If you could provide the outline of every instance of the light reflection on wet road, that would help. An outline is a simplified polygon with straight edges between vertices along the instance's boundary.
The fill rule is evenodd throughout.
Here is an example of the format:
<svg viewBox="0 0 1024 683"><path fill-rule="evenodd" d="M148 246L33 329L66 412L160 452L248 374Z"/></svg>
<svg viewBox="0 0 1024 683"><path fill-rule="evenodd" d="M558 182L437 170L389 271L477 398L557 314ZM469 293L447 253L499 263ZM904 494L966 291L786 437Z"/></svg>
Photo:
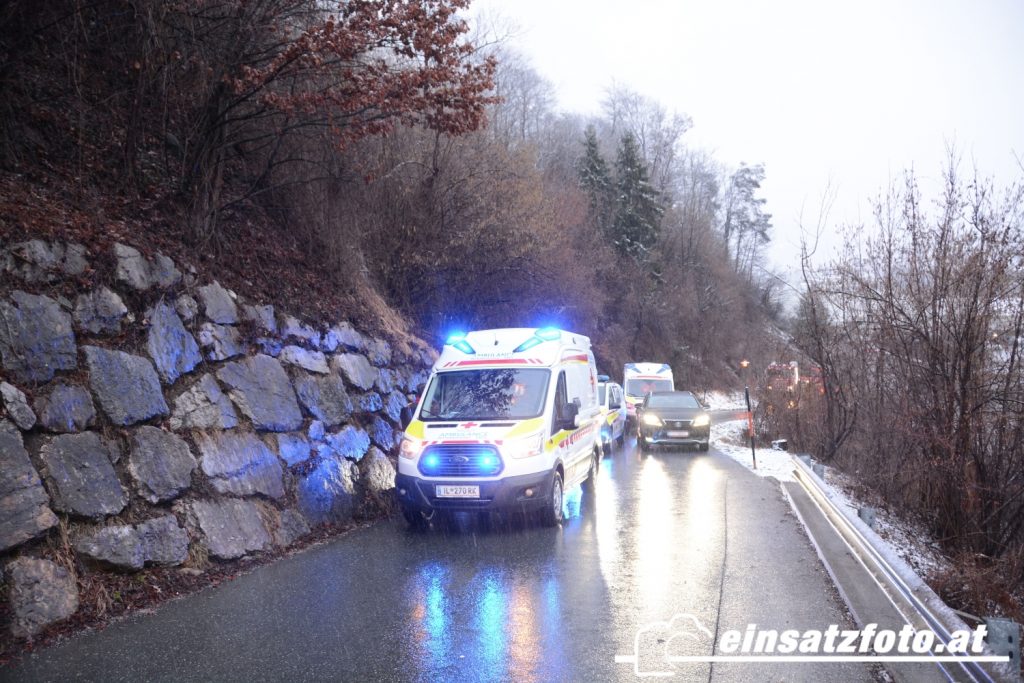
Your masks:
<svg viewBox="0 0 1024 683"><path fill-rule="evenodd" d="M567 522L551 530L518 521L481 527L476 517L457 518L426 533L409 532L397 519L379 524L267 566L220 587L164 606L153 615L142 616L50 649L0 676L20 680L314 680L477 681L638 680L630 664L615 664L615 654L632 654L637 628L684 612L696 616L711 632L758 623L771 628L816 628L848 623L811 548L775 484L758 478L722 454L663 451L642 457L630 440L625 449L605 458L594 495L573 490L566 499ZM734 665L680 665L673 680L871 680L865 669ZM641 668L664 669L658 653L711 654L710 641L653 633L641 638Z"/></svg>

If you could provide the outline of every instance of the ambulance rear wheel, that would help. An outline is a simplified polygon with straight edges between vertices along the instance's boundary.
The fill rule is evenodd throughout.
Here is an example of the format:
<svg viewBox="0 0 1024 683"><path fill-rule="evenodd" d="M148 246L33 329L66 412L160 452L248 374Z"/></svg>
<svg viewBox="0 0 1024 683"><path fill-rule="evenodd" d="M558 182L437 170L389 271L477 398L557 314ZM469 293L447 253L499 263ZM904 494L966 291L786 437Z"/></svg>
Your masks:
<svg viewBox="0 0 1024 683"><path fill-rule="evenodd" d="M592 454L590 466L587 477L582 483L582 488L587 491L593 491L599 471L600 466L601 454L597 448L595 448Z"/></svg>
<svg viewBox="0 0 1024 683"><path fill-rule="evenodd" d="M616 440L618 444L620 447L624 446L626 435L626 430L624 427L623 430L619 437Z"/></svg>
<svg viewBox="0 0 1024 683"><path fill-rule="evenodd" d="M547 503L541 511L540 520L542 525L549 527L557 526L563 519L563 484L561 475L556 471L553 475L551 489Z"/></svg>

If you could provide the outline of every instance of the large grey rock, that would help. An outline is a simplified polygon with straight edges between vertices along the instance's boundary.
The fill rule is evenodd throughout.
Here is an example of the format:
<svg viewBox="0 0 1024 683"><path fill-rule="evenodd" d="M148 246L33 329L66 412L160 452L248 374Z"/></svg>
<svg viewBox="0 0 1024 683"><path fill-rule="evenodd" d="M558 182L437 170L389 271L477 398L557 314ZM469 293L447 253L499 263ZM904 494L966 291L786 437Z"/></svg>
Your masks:
<svg viewBox="0 0 1024 683"><path fill-rule="evenodd" d="M292 434L278 433L276 435L278 454L281 459L289 466L293 466L307 461L311 454L311 448L309 443L303 435L299 434Z"/></svg>
<svg viewBox="0 0 1024 683"><path fill-rule="evenodd" d="M11 245L9 252L13 258L9 270L15 275L31 283L44 283L56 281L62 275L80 276L88 267L88 262L85 257L86 251L83 245L75 243L48 242L40 239L35 239Z"/></svg>
<svg viewBox="0 0 1024 683"><path fill-rule="evenodd" d="M217 282L199 288L198 293L207 318L211 321L218 324L236 324L239 319L236 305L229 292Z"/></svg>
<svg viewBox="0 0 1024 683"><path fill-rule="evenodd" d="M349 384L365 391L373 388L379 373L378 369L370 364L365 356L353 353L343 353L334 356L331 361L332 368L341 374Z"/></svg>
<svg viewBox="0 0 1024 683"><path fill-rule="evenodd" d="M387 341L380 339L372 339L366 344L365 353L371 363L378 367L383 367L387 365L391 362L392 352L390 345Z"/></svg>
<svg viewBox="0 0 1024 683"><path fill-rule="evenodd" d="M394 488L395 484L396 470L387 456L377 448L371 448L368 454L360 463L360 482L366 490L376 493L386 492Z"/></svg>
<svg viewBox="0 0 1024 683"><path fill-rule="evenodd" d="M174 434L155 427L143 425L132 431L128 469L141 496L152 503L156 503L173 499L189 488L191 481L191 474L197 463L185 441Z"/></svg>
<svg viewBox="0 0 1024 683"><path fill-rule="evenodd" d="M322 349L328 352L333 352L339 349L351 351L358 351L363 349L366 344L366 339L347 322L342 322L331 327L324 336L322 342Z"/></svg>
<svg viewBox="0 0 1024 683"><path fill-rule="evenodd" d="M329 374L329 369L326 358L320 351L311 351L298 346L290 345L284 347L280 352L278 358L283 362L300 367L310 372L321 374Z"/></svg>
<svg viewBox="0 0 1024 683"><path fill-rule="evenodd" d="M271 532L274 544L279 547L288 547L295 541L309 533L310 529L308 524L301 514L289 508L279 512L275 509L271 509L273 513L272 517Z"/></svg>
<svg viewBox="0 0 1024 683"><path fill-rule="evenodd" d="M5 369L17 380L39 382L49 381L57 370L70 370L77 367L77 352L71 318L64 312L56 301L45 296L38 296L15 290L10 296L11 302L0 300L0 358Z"/></svg>
<svg viewBox="0 0 1024 683"><path fill-rule="evenodd" d="M0 382L0 395L3 401L4 407L8 415L21 430L29 430L35 425L37 417L28 404L25 394L16 387L6 382Z"/></svg>
<svg viewBox="0 0 1024 683"><path fill-rule="evenodd" d="M0 431L0 553L35 537L56 525L58 520L49 507L49 498L22 442L20 434Z"/></svg>
<svg viewBox="0 0 1024 683"><path fill-rule="evenodd" d="M0 420L0 434L7 434L16 437L20 443L22 438L21 436L21 432L15 424L9 419L4 418Z"/></svg>
<svg viewBox="0 0 1024 683"><path fill-rule="evenodd" d="M96 416L96 410L89 392L84 387L57 382L45 392L36 397L35 403L40 425L45 429L52 432L67 433L82 431L94 423Z"/></svg>
<svg viewBox="0 0 1024 683"><path fill-rule="evenodd" d="M109 448L95 432L55 436L46 442L41 449L40 456L45 466L46 481L55 508L64 512L85 517L98 518L119 513L127 504L127 496L118 479L111 462L111 454Z"/></svg>
<svg viewBox="0 0 1024 683"><path fill-rule="evenodd" d="M322 455L336 456L352 460L360 460L370 447L370 438L366 431L356 426L348 425L337 432L325 434L320 449Z"/></svg>
<svg viewBox="0 0 1024 683"><path fill-rule="evenodd" d="M97 531L74 538L73 546L77 553L91 560L122 569L141 569L145 562L141 543L134 527L125 525L103 527Z"/></svg>
<svg viewBox="0 0 1024 683"><path fill-rule="evenodd" d="M76 299L74 310L74 321L78 329L93 334L107 333L112 334L119 334L121 330L121 321L128 314L128 310L120 297L107 287L101 286L91 292L79 295Z"/></svg>
<svg viewBox="0 0 1024 683"><path fill-rule="evenodd" d="M182 281L182 273L176 268L172 259L160 253L156 253L153 260L150 263L150 280L154 285L165 288L171 287Z"/></svg>
<svg viewBox="0 0 1024 683"><path fill-rule="evenodd" d="M368 392L356 397L355 402L358 412L369 414L379 411L384 407L383 401L380 395L375 392Z"/></svg>
<svg viewBox="0 0 1024 683"><path fill-rule="evenodd" d="M300 401L312 416L329 426L336 426L346 421L352 413L353 405L345 389L344 383L338 375L334 373L324 376L315 376L304 373L294 379L295 391Z"/></svg>
<svg viewBox="0 0 1024 683"><path fill-rule="evenodd" d="M274 498L281 498L284 494L282 466L272 451L255 434L238 432L218 432L214 433L196 433L195 440L201 454L201 468L218 492L240 495L262 494Z"/></svg>
<svg viewBox="0 0 1024 683"><path fill-rule="evenodd" d="M189 536L187 531L178 525L177 519L172 515L166 515L152 519L140 524L136 528L142 545L145 564L150 564L164 566L174 566L179 565L186 561L188 557Z"/></svg>
<svg viewBox="0 0 1024 683"><path fill-rule="evenodd" d="M242 315L244 319L255 324L259 329L272 334L277 332L277 325L273 306L269 305L244 305L242 309Z"/></svg>
<svg viewBox="0 0 1024 683"><path fill-rule="evenodd" d="M375 415L369 431L373 443L386 452L390 452L395 445L395 432L392 426L385 420Z"/></svg>
<svg viewBox="0 0 1024 683"><path fill-rule="evenodd" d="M115 272L115 278L136 290L143 291L155 286L164 287L171 287L180 282L182 277L171 259L158 253L152 262L145 258L137 249L117 242L114 246L114 253L116 261Z"/></svg>
<svg viewBox="0 0 1024 683"><path fill-rule="evenodd" d="M231 388L229 394L242 413L249 418L257 429L268 431L293 431L302 424L302 416L292 386L280 362L273 358L261 354L244 360L228 363L217 372L217 378Z"/></svg>
<svg viewBox="0 0 1024 683"><path fill-rule="evenodd" d="M162 300L148 312L150 323L147 340L147 350L154 363L161 378L166 384L173 384L180 376L193 370L202 360L196 341L186 329L172 306Z"/></svg>
<svg viewBox="0 0 1024 683"><path fill-rule="evenodd" d="M68 618L76 612L79 604L76 580L66 569L48 560L20 557L6 564L7 583L10 587L9 600L13 616L10 630L15 637L28 638L40 633L48 626Z"/></svg>
<svg viewBox="0 0 1024 683"><path fill-rule="evenodd" d="M194 501L189 506L190 517L196 528L205 537L205 544L211 556L226 560L235 559L254 551L264 550L272 544L272 538L262 519L261 506L252 501L236 499L229 499L221 501Z"/></svg>
<svg viewBox="0 0 1024 683"><path fill-rule="evenodd" d="M380 368L375 385L376 389L383 394L389 393L393 390L402 387L403 379L397 371L387 368Z"/></svg>
<svg viewBox="0 0 1024 683"><path fill-rule="evenodd" d="M401 423L401 414L403 409L410 403L404 394L399 391L393 391L384 399L383 412L396 425Z"/></svg>
<svg viewBox="0 0 1024 683"><path fill-rule="evenodd" d="M174 566L183 563L188 557L189 536L186 530L181 528L173 515L164 515L135 526L123 525L105 527L91 533L83 534L74 540L75 551L88 559L121 569L138 570L148 565Z"/></svg>
<svg viewBox="0 0 1024 683"><path fill-rule="evenodd" d="M181 294L175 301L175 309L182 320L187 322L193 320L199 312L198 302L192 297L187 294Z"/></svg>
<svg viewBox="0 0 1024 683"><path fill-rule="evenodd" d="M297 339L306 342L312 346L317 347L320 345L321 334L311 327L302 323L296 318L292 316L285 316L281 322L279 328L281 337L285 339Z"/></svg>
<svg viewBox="0 0 1024 683"><path fill-rule="evenodd" d="M210 360L217 361L226 360L243 354L245 350L241 342L240 334L235 327L204 322L199 329L199 337L200 343L207 352L207 356Z"/></svg>
<svg viewBox="0 0 1024 683"><path fill-rule="evenodd" d="M311 524L337 523L349 520L356 506L358 473L355 463L340 457L329 457L323 459L307 474L298 480L296 493L299 509Z"/></svg>
<svg viewBox="0 0 1024 683"><path fill-rule="evenodd" d="M170 427L174 430L194 429L201 430L235 428L239 421L230 400L222 391L212 375L204 375L203 377L175 399L173 413L170 420Z"/></svg>
<svg viewBox="0 0 1024 683"><path fill-rule="evenodd" d="M149 360L122 352L84 345L92 390L105 414L117 425L129 425L158 416L166 415L170 412L163 396L158 376Z"/></svg>

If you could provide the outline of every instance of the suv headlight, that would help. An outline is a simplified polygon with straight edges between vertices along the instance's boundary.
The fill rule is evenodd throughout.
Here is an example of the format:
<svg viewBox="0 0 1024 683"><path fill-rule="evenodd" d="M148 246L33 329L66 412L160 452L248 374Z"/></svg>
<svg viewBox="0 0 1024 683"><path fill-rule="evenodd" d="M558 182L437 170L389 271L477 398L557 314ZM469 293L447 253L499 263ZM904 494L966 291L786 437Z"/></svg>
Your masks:
<svg viewBox="0 0 1024 683"><path fill-rule="evenodd" d="M540 455L543 451L544 442L543 433L534 435L508 443L504 446L503 450L510 458L521 459Z"/></svg>
<svg viewBox="0 0 1024 683"><path fill-rule="evenodd" d="M661 419L656 415L651 413L648 413L643 416L642 420L644 424L651 426L661 426L663 423Z"/></svg>
<svg viewBox="0 0 1024 683"><path fill-rule="evenodd" d="M696 416L692 422L692 427L699 427L706 426L710 424L710 417L706 414L701 414Z"/></svg>
<svg viewBox="0 0 1024 683"><path fill-rule="evenodd" d="M409 437L404 437L401 443L399 452L400 456L407 459L414 460L418 457L422 449L422 441L418 439L414 439Z"/></svg>

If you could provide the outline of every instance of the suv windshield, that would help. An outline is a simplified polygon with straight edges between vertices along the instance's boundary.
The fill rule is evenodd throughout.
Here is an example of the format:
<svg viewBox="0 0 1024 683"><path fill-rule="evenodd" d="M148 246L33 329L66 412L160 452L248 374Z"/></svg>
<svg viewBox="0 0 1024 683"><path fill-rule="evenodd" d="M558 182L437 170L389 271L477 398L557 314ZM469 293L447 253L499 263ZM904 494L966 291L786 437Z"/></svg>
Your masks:
<svg viewBox="0 0 1024 683"><path fill-rule="evenodd" d="M438 373L434 376L428 388L419 416L423 420L502 420L531 418L542 415L550 374L548 369L482 369Z"/></svg>
<svg viewBox="0 0 1024 683"><path fill-rule="evenodd" d="M657 391L671 391L674 389L672 381L667 379L628 379L625 383L625 391L628 396L635 397L642 397L649 393Z"/></svg>
<svg viewBox="0 0 1024 683"><path fill-rule="evenodd" d="M646 406L649 408L700 408L700 405L694 396L688 393L676 392L674 393L656 393L648 396Z"/></svg>

